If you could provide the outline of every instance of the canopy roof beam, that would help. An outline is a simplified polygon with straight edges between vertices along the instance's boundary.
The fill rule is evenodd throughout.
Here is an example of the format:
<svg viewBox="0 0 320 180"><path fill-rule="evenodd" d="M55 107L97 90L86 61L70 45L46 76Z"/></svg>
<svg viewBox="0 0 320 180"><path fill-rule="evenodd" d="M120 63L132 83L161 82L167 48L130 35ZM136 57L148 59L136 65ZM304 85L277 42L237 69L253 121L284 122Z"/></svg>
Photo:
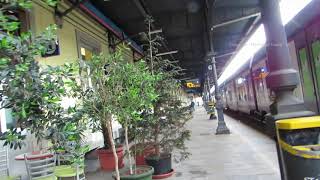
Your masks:
<svg viewBox="0 0 320 180"><path fill-rule="evenodd" d="M237 22L252 18L252 17L256 17L261 15L260 11L259 13L256 13L245 16L238 18L230 20L217 24L213 25L211 28L212 31L217 28L232 24Z"/></svg>

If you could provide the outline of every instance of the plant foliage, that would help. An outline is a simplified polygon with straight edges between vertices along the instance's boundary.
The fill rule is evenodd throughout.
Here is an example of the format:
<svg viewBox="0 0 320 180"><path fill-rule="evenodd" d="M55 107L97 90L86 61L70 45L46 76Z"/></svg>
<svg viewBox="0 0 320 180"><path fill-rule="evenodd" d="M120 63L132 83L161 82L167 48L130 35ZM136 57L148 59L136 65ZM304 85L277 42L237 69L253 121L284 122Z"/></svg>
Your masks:
<svg viewBox="0 0 320 180"><path fill-rule="evenodd" d="M107 56L102 55L94 56L91 60L86 62L86 68L89 68L88 74L82 76L85 78L90 79L92 88L87 91L87 97L84 101L84 105L95 126L105 131L106 126L110 125L110 121L111 115L126 129L141 120L141 112L145 109L150 109L154 100L156 100L157 96L155 88L155 83L158 76L153 76L150 72L147 65L143 60L136 63L128 62L122 55L125 48L123 47ZM105 140L109 139L105 134ZM105 145L110 145L108 141Z"/></svg>
<svg viewBox="0 0 320 180"><path fill-rule="evenodd" d="M145 45L146 53L146 60L152 69L154 75L156 76L160 75L161 78L157 78L156 87L156 93L159 95L156 101L153 102L153 111L144 111L143 116L144 121L136 126L138 127L134 133L139 135L137 136L139 143L150 143L154 145L156 152L155 156L160 158L160 153L170 153L174 151L179 151L180 156L176 155L178 160L182 160L188 157L189 154L184 142L190 138L190 131L186 128L186 124L191 118L188 106L183 103L180 99L181 85L176 78L183 73L183 69L178 65L176 61L171 61L167 59L164 59L160 56L155 56L158 52L162 44L159 42L163 39L160 35L149 36L148 41ZM147 24L152 23L153 19L147 19Z"/></svg>
<svg viewBox="0 0 320 180"><path fill-rule="evenodd" d="M82 90L77 80L77 75L79 71L78 65L74 64L66 64L62 66L52 67L40 67L36 57L46 52L48 46L51 42L56 40L56 25L49 26L43 33L35 37L29 32L16 33L20 25L19 21L6 13L17 8L24 9L29 9L32 5L32 1L24 0L11 0L1 3L0 14L0 30L4 33L0 38L0 83L1 87L0 92L1 108L11 108L13 118L16 122L16 126L8 130L6 133L2 134L1 139L5 140L5 144L15 149L22 147L25 136L21 134L21 130L26 129L36 136L38 140L49 139L53 142L55 149L63 146L66 148L66 142L73 138L78 146L80 146L81 132L83 132L83 128L81 129L79 124L83 119L83 112L80 105L76 105L71 107L63 107L62 102L64 98L80 99ZM53 1L46 0L49 5L53 5ZM78 128L72 129L69 128L71 125ZM63 133L67 133L67 135L62 136ZM78 153L80 148L76 148Z"/></svg>

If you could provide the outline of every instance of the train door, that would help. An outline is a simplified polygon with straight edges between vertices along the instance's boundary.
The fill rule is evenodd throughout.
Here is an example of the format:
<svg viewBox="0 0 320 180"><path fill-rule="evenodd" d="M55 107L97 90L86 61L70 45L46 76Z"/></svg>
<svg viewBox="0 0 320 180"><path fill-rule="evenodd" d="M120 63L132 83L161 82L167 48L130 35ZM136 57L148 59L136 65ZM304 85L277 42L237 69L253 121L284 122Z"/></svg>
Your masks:
<svg viewBox="0 0 320 180"><path fill-rule="evenodd" d="M309 64L308 59L307 51L306 47L305 47L298 49L298 56L300 63L300 69L302 78L303 90L304 101L308 109L313 111L316 112L317 112L317 104L315 95L313 79L312 78L312 74L310 70L311 69Z"/></svg>
<svg viewBox="0 0 320 180"><path fill-rule="evenodd" d="M315 90L315 86L314 82L313 77L308 48L306 41L306 38L303 31L303 33L298 34L298 35L295 39L296 49L299 62L301 80L303 88L303 92L304 102L307 109L314 112L318 112L317 102L317 98Z"/></svg>
<svg viewBox="0 0 320 180"><path fill-rule="evenodd" d="M315 87L315 94L316 94L318 98L317 100L320 102L320 57L320 21L318 20L309 27L308 27L306 31L308 44L309 45L311 64L313 67L313 71ZM318 104L318 112L320 112L320 110L319 103Z"/></svg>
<svg viewBox="0 0 320 180"><path fill-rule="evenodd" d="M235 107L233 109L236 111L238 111L239 107L238 92L237 86L236 85L236 81L232 81L232 85L233 91L232 90L233 94L233 101L232 105Z"/></svg>
<svg viewBox="0 0 320 180"><path fill-rule="evenodd" d="M288 46L289 50L292 63L295 70L298 71L299 77L299 83L297 87L294 91L294 95L300 100L303 101L303 92L302 87L301 80L300 76L301 77L299 68L298 59L296 52L295 42L294 41L290 41L288 44Z"/></svg>
<svg viewBox="0 0 320 180"><path fill-rule="evenodd" d="M311 46L312 52L312 57L313 63L315 67L314 70L315 68L315 74L317 82L317 89L319 94L320 84L320 39L318 39L313 42L312 42Z"/></svg>

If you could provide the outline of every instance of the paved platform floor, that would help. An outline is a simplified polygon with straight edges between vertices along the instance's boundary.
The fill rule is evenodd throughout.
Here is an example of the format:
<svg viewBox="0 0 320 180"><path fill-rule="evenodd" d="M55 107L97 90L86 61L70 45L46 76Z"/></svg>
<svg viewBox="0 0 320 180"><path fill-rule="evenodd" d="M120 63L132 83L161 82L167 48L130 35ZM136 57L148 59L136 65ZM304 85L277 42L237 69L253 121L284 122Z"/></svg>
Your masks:
<svg viewBox="0 0 320 180"><path fill-rule="evenodd" d="M232 134L228 135L215 135L215 131L217 124L217 120L212 121L208 120L208 116L203 107L198 107L194 113L194 117L188 125L193 134L191 140L187 143L190 151L192 154L189 159L178 164L174 164L176 174L168 180L280 180L280 176L277 159L277 155L274 141L263 134L238 121L227 116L225 116L226 122ZM88 173L86 177L90 180L111 180L110 173L99 172L95 173Z"/></svg>
<svg viewBox="0 0 320 180"><path fill-rule="evenodd" d="M178 164L174 164L175 171L175 175L167 180L280 180L280 175L277 160L275 142L263 134L235 119L225 116L226 122L232 134L228 135L215 135L215 131L217 124L217 120L208 120L208 116L203 107L197 107L193 118L188 125L192 133L191 141L187 142L189 149L192 154L189 159ZM13 173L23 175L22 179L26 180L26 173L24 161L17 162L12 159L10 166ZM87 180L112 180L111 173L98 171L93 173L86 173ZM96 169L99 165L97 160L90 161L86 160L87 170Z"/></svg>

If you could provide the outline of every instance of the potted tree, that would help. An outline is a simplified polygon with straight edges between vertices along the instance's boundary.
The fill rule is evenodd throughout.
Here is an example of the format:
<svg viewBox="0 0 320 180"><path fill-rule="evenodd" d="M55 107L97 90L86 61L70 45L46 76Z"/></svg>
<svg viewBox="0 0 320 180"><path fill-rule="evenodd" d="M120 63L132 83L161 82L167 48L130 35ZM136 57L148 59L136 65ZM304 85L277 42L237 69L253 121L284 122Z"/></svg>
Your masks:
<svg viewBox="0 0 320 180"><path fill-rule="evenodd" d="M141 119L140 112L144 109L150 108L151 102L157 98L154 88L154 80L157 76L152 76L144 62L140 61L134 64L127 61L122 57L122 50L120 49L107 56L100 55L98 56L94 56L90 61L86 62L88 68L90 68L90 72L87 77L90 77L92 84L92 90L88 92L88 98L84 101L90 115L94 123L98 122L102 125L101 121L107 125L108 131L108 140L110 143L113 151L116 166L117 164L117 158L118 159L112 134L112 118L117 121L123 126L125 133L125 144L129 161L129 170L125 170L120 173L117 166L116 168L115 178L120 179L130 178L137 179L145 178L152 175L153 169L149 167L133 167L133 164L131 160L131 154L129 149L128 130L132 125Z"/></svg>
<svg viewBox="0 0 320 180"><path fill-rule="evenodd" d="M66 64L62 66L52 67L41 67L34 57L45 53L51 42L56 40L56 25L49 26L40 36L33 37L31 33L27 32L18 33L19 25L20 24L18 20L6 15L6 11L11 11L18 8L29 9L33 2L29 0L22 0L20 1L7 1L7 3L3 3L0 12L1 29L7 33L1 39L0 76L1 88L0 92L1 108L8 108L12 109L12 115L16 122L16 126L10 129L2 135L1 139L5 140L5 144L15 149L20 148L24 145L23 141L25 137L18 129L26 129L36 136L38 140L48 139L56 146L57 136L52 135L60 133L59 144L65 144L72 139L78 142L81 137L76 135L72 132L66 130L67 123L72 123L77 128L82 126L78 124L83 120L81 106L75 106L64 108L62 102L63 97L79 98L81 89L77 81L78 67L74 64ZM73 135L68 134L70 138L61 138L61 133L72 133ZM45 0L49 5L54 6L57 1L51 0ZM78 150L83 147L79 144L73 147Z"/></svg>
<svg viewBox="0 0 320 180"><path fill-rule="evenodd" d="M175 78L179 76L183 70L183 69L176 64L176 62L163 59L159 56L154 55L158 53L158 49L161 44L157 41L161 40L161 36L157 35L153 37L151 35L151 24L153 21L150 17L146 21L148 25L148 37L147 52L148 56L146 58L152 71L153 75L161 74L161 78L157 78L156 91L159 96L156 101L153 102L153 111L145 111L143 119L151 119L145 122L141 128L145 130L141 132L145 142L152 143L154 152L149 155L146 155L146 163L154 168L154 174L153 178L164 178L172 175L173 171L171 165L171 158L173 150L180 152L180 156L175 160L182 160L188 157L189 154L186 150L185 141L189 139L190 135L190 131L185 127L187 121L191 119L188 106L185 105L179 98L179 97L180 83Z"/></svg>
<svg viewBox="0 0 320 180"><path fill-rule="evenodd" d="M155 109L154 113L149 115L153 118L157 119L157 123L150 123L148 130L149 131L147 136L154 146L155 152L146 157L146 163L154 168L154 174L153 178L159 179L168 177L172 175L173 171L171 166L172 156L172 152L175 151L175 160L179 161L183 160L187 158L189 154L185 145L185 141L190 138L190 131L186 129L185 125L187 121L191 118L188 108L188 106L184 106L181 100L179 100L177 96L171 95L166 97L160 96Z"/></svg>
<svg viewBox="0 0 320 180"><path fill-rule="evenodd" d="M132 138L130 138L134 140L134 142L130 149L131 149L132 154L135 159L135 164L138 165L147 165L145 161L145 157L155 152L154 145L153 147L152 143L147 141L148 140L145 135L148 133L148 128L145 127L147 127L149 123L148 122L150 119L149 120L147 116L145 116L146 111L142 114L142 118L135 126L134 124L134 128L131 128L129 133Z"/></svg>
<svg viewBox="0 0 320 180"><path fill-rule="evenodd" d="M32 2L28 0L23 0L21 1L8 1L8 3L3 3L0 9L1 28L5 33L5 35L1 37L1 44L0 49L1 51L0 66L1 75L0 73L1 91L0 89L1 108L8 108L12 109L12 115L16 122L17 126L9 129L1 138L6 140L5 144L15 149L20 148L24 144L23 141L24 137L18 130L18 128L24 129L27 128L31 130L39 139L43 136L43 130L48 124L48 116L52 116L56 115L54 112L59 109L58 101L61 96L66 93L64 87L52 89L53 91L48 94L49 85L44 82L45 75L41 74L40 67L35 59L36 56L45 52L49 44L56 39L55 34L56 27L53 25L48 27L43 33L36 37L32 38L32 34L28 32L17 33L20 24L19 20L15 19L10 16L4 15L9 11L20 8L27 9L31 7ZM58 81L55 85L63 84L63 81Z"/></svg>
<svg viewBox="0 0 320 180"><path fill-rule="evenodd" d="M119 56L119 52L115 52L106 56L102 55L97 55L93 56L91 60L83 63L80 71L82 79L86 79L86 81L90 83L84 91L84 96L83 105L90 121L93 131L101 131L104 139L104 147L97 150L98 156L99 156L100 166L102 170L112 171L114 170L118 171L119 166L121 168L124 166L123 159L124 156L123 147L120 143L117 146L113 135L112 124L114 120L112 113L114 113L107 107L113 103L110 99L110 92L115 88L106 86L106 84L110 79L107 73L107 66L115 59Z"/></svg>
<svg viewBox="0 0 320 180"><path fill-rule="evenodd" d="M176 80L172 78L169 73L156 83L162 85L156 88L159 95L158 99L154 103L154 111L148 113L144 113L144 119L153 119L148 121L140 128L144 128L144 134L145 142L148 142L153 145L154 153L145 156L145 160L148 165L154 167L154 174L153 178L158 178L156 179L165 178L171 176L173 172L171 165L172 152L175 151L175 160L180 161L186 159L189 154L184 142L190 138L190 131L186 127L186 123L190 120L192 116L189 112L189 108L179 99L179 95L175 93L179 91L179 85Z"/></svg>

